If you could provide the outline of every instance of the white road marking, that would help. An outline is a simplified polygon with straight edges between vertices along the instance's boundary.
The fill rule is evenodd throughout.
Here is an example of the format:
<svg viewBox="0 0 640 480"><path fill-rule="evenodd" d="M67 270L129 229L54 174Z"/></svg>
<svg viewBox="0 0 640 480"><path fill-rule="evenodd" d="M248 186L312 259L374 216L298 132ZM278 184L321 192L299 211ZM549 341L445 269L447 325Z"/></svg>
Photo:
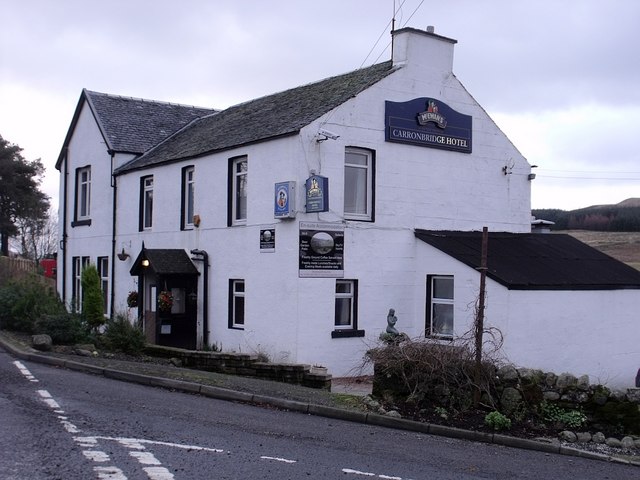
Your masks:
<svg viewBox="0 0 640 480"><path fill-rule="evenodd" d="M93 437L73 437L74 441L80 445L81 447L88 448L92 448L96 446L97 444L97 440Z"/></svg>
<svg viewBox="0 0 640 480"><path fill-rule="evenodd" d="M130 455L138 460L138 462L144 465L161 465L161 462L156 459L154 455L150 452L131 451L133 452L129 452Z"/></svg>
<svg viewBox="0 0 640 480"><path fill-rule="evenodd" d="M76 434L74 433L79 433L80 431L74 424L68 421L67 421L62 420L61 423L66 431L69 433Z"/></svg>
<svg viewBox="0 0 640 480"><path fill-rule="evenodd" d="M146 467L142 469L147 473L150 480L172 480L176 477L164 467Z"/></svg>
<svg viewBox="0 0 640 480"><path fill-rule="evenodd" d="M359 471L351 469L343 468L342 471L344 473L348 473L365 476L376 476L374 473L364 472Z"/></svg>
<svg viewBox="0 0 640 480"><path fill-rule="evenodd" d="M260 459L271 460L286 463L292 464L293 463L297 463L297 461L295 460L291 460L283 458L266 456L261 456Z"/></svg>
<svg viewBox="0 0 640 480"><path fill-rule="evenodd" d="M127 480L127 478L124 474L123 471L116 467L108 466L110 467L94 467L94 471L98 474L98 480Z"/></svg>
<svg viewBox="0 0 640 480"><path fill-rule="evenodd" d="M90 450L85 450L82 452L85 457L96 462L105 462L109 461L110 458L108 454L104 452L100 451Z"/></svg>
<svg viewBox="0 0 640 480"><path fill-rule="evenodd" d="M38 390L37 392L40 396L41 398L50 408L55 409L60 409L60 405L54 400L48 391L44 390Z"/></svg>
<svg viewBox="0 0 640 480"><path fill-rule="evenodd" d="M395 476L391 476L380 474L379 475L374 473L366 472L345 468L343 468L342 471L344 473L348 473L357 475L373 477L377 477L386 480L403 480L402 477ZM407 479L405 480L409 480L411 479Z"/></svg>
<svg viewBox="0 0 640 480"><path fill-rule="evenodd" d="M24 365L19 361L14 361L13 363L25 377L27 379L32 382L36 383L38 381Z"/></svg>
<svg viewBox="0 0 640 480"><path fill-rule="evenodd" d="M203 451L217 453L224 453L225 451L221 449L210 448L192 445L187 445L168 442L148 440L144 439L136 439L121 437L110 437L96 436L95 439L116 441L125 447L132 448L144 449L144 446L136 446L136 444L146 444L166 446L179 449Z"/></svg>

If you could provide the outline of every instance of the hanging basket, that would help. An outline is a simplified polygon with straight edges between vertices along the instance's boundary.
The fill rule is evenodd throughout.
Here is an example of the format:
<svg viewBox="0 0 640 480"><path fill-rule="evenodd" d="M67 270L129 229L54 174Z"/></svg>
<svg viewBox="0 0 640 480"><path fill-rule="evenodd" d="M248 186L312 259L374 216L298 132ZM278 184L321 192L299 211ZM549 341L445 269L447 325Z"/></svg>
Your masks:
<svg viewBox="0 0 640 480"><path fill-rule="evenodd" d="M138 306L138 292L136 291L130 291L127 297L127 304L129 308L134 308Z"/></svg>

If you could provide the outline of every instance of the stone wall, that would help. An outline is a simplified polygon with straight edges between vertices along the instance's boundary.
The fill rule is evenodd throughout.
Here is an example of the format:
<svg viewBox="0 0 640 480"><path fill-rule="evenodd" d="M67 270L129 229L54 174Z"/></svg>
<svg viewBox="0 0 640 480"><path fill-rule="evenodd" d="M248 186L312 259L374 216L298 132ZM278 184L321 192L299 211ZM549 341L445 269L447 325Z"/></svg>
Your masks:
<svg viewBox="0 0 640 480"><path fill-rule="evenodd" d="M228 353L201 351L194 351L148 344L144 351L150 355L175 359L184 367L189 368L220 373L253 377L286 383L302 385L306 387L330 390L332 376L322 367L313 367L309 365L280 363L260 362L256 355L236 353Z"/></svg>
<svg viewBox="0 0 640 480"><path fill-rule="evenodd" d="M615 431L621 434L640 434L640 388L629 388L625 390L612 390L603 385L591 384L588 375L577 377L569 373L558 374L523 368L518 369L510 365L500 368L497 372L497 384L496 388L499 398L500 411L508 415L514 411L520 403L532 408L544 401L566 410L578 410L584 413L587 418L587 426L595 430Z"/></svg>

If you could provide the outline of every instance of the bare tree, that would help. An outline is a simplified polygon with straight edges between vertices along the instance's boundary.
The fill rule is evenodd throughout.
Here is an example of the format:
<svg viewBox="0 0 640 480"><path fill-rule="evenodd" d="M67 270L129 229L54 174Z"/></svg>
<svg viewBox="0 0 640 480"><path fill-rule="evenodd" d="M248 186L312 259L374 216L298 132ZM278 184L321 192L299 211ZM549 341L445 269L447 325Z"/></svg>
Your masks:
<svg viewBox="0 0 640 480"><path fill-rule="evenodd" d="M16 224L18 231L18 236L15 238L14 247L21 252L22 256L33 260L37 262L42 259L51 256L56 253L58 244L58 221L57 212L51 207L44 218L22 218L17 220Z"/></svg>

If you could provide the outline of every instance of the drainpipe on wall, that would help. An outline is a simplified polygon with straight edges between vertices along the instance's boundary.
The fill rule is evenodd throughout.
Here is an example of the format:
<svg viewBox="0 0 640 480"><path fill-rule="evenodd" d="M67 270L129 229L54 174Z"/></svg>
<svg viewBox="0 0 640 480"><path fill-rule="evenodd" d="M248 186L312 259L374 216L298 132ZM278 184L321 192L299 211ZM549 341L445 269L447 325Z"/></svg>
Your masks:
<svg viewBox="0 0 640 480"><path fill-rule="evenodd" d="M67 257L66 253L67 239L67 219L68 197L68 147L65 147L63 181L62 218L62 237L60 241L59 247L61 251L61 264L62 268L56 274L62 276L61 287L61 296L62 300L66 305L66 274L67 272L66 267Z"/></svg>
<svg viewBox="0 0 640 480"><path fill-rule="evenodd" d="M111 157L111 176L112 198L112 237L111 260L111 271L110 306L109 310L111 319L114 318L115 294L115 269L116 247L116 203L117 183L116 178L113 174L114 166L114 160L115 152L112 150L107 150Z"/></svg>
<svg viewBox="0 0 640 480"><path fill-rule="evenodd" d="M190 253L202 258L193 258L193 260L202 261L204 270L203 275L203 344L208 345L209 339L208 314L208 285L209 257L207 251L196 249L192 249Z"/></svg>

